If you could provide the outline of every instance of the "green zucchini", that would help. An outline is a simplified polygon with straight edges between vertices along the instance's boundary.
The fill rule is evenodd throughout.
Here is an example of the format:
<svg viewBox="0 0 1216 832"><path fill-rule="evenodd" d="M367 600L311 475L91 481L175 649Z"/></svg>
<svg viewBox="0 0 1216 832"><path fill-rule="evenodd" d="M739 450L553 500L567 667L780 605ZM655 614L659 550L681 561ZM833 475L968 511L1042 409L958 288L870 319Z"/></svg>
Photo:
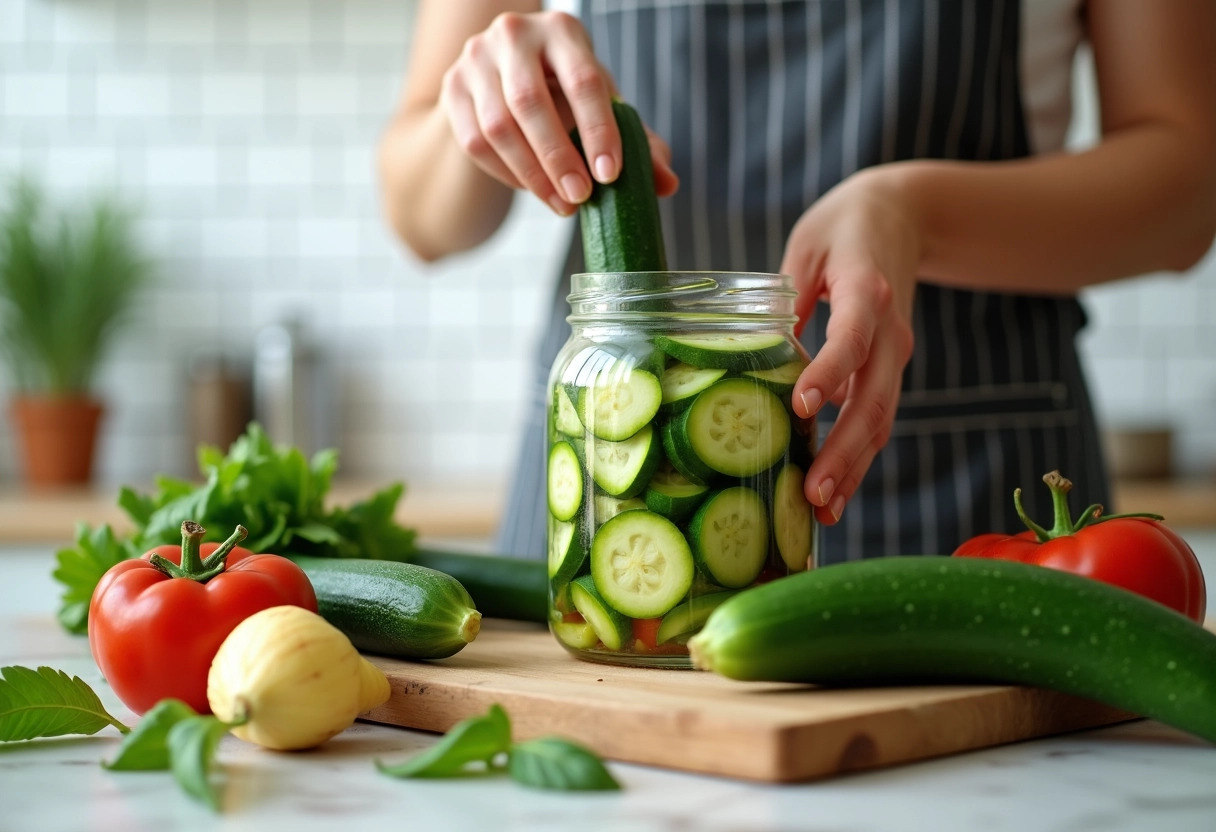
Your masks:
<svg viewBox="0 0 1216 832"><path fill-rule="evenodd" d="M699 571L718 585L734 589L742 588L754 582L764 567L768 553L770 532L768 514L764 502L754 489L744 486L735 486L715 492L704 500L690 522L687 535Z"/></svg>
<svg viewBox="0 0 1216 832"><path fill-rule="evenodd" d="M588 199L578 208L586 271L591 273L665 271L667 264L649 141L640 117L631 106L619 100L613 100L612 107L621 137L623 157L620 173L614 183L604 184L592 179L592 190ZM572 136L582 152L576 130Z"/></svg>
<svg viewBox="0 0 1216 832"><path fill-rule="evenodd" d="M477 608L484 616L542 623L548 621L548 594L549 590L548 567L544 560L498 555L474 554L432 549L416 549L410 556L410 562L448 574L457 579L473 598Z"/></svg>
<svg viewBox="0 0 1216 832"><path fill-rule="evenodd" d="M710 333L702 334L659 336L655 339L656 346L667 354L693 367L706 368L719 368L736 371L771 370L798 358L795 348L785 335L778 333Z"/></svg>
<svg viewBox="0 0 1216 832"><path fill-rule="evenodd" d="M719 606L688 644L694 665L736 679L848 685L899 682L1003 683L1036 686L1079 696L1153 719L1216 743L1216 635L1164 605L1112 585L1061 570L1010 561L924 556L876 558L821 567L742 591Z"/></svg>
<svg viewBox="0 0 1216 832"><path fill-rule="evenodd" d="M692 481L708 481L704 468L733 477L754 476L772 467L788 453L791 434L791 421L781 401L769 389L751 380L740 378L727 378L715 383L698 395L693 404L668 424L670 435L664 434L665 447L671 446L669 457L674 465Z"/></svg>
<svg viewBox="0 0 1216 832"><path fill-rule="evenodd" d="M688 595L694 575L694 559L684 535L671 521L649 510L632 510L619 513L600 527L591 543L590 559L595 588L612 609L630 618L655 618L664 615Z"/></svg>
<svg viewBox="0 0 1216 832"><path fill-rule="evenodd" d="M421 659L437 659L453 655L474 639L479 632L481 616L471 596L458 580L448 574L411 563L366 559L292 556L292 560L306 573L316 593L319 612L325 620L344 633L358 650L394 657Z"/></svg>

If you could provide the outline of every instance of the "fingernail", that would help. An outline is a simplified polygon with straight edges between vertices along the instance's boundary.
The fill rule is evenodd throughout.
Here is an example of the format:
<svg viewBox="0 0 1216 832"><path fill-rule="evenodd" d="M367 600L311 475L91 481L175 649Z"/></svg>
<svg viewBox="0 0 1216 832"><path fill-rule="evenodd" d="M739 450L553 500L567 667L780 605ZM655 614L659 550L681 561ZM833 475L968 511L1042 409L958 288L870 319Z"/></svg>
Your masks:
<svg viewBox="0 0 1216 832"><path fill-rule="evenodd" d="M547 201L548 205L558 214L563 217L569 216L572 212L571 206L556 195L551 195Z"/></svg>
<svg viewBox="0 0 1216 832"><path fill-rule="evenodd" d="M833 478L827 478L820 483L818 490L818 494L820 502L819 506L826 506L832 495L835 485Z"/></svg>
<svg viewBox="0 0 1216 832"><path fill-rule="evenodd" d="M560 183L567 202L573 204L581 203L585 199L589 193L590 187L586 181L579 175L572 173L568 173L561 178Z"/></svg>
<svg viewBox="0 0 1216 832"><path fill-rule="evenodd" d="M823 397L819 390L813 388L802 391L801 396L806 412L808 418L816 413L823 401Z"/></svg>
<svg viewBox="0 0 1216 832"><path fill-rule="evenodd" d="M614 180L617 174L615 162L612 157L606 154L602 154L597 156L594 162L594 167L597 179L603 183L608 183Z"/></svg>
<svg viewBox="0 0 1216 832"><path fill-rule="evenodd" d="M842 516L846 502L843 496L838 496L832 500L830 505L829 510L835 520L838 522Z"/></svg>

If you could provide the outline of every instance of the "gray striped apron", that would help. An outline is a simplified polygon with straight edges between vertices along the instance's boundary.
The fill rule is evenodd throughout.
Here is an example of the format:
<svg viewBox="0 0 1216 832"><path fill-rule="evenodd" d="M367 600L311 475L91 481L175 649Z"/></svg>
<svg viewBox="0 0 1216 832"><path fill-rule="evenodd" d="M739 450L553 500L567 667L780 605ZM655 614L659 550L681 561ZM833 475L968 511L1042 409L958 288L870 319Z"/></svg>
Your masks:
<svg viewBox="0 0 1216 832"><path fill-rule="evenodd" d="M787 234L806 207L840 180L866 166L914 158L997 160L1027 156L1029 150L1019 88L1020 9L1017 0L820 0L816 2L698 2L675 0L595 1L582 14L599 56L647 123L670 142L681 190L661 206L671 268L777 271ZM838 525L822 529L821 561L830 562L891 554L947 553L973 533L1021 530L1011 497L1018 486L1030 515L1049 526L1053 507L1041 475L1056 468L1074 481L1077 507L1109 500L1108 483L1075 339L1086 318L1076 299L978 292L920 285L914 311L915 352L904 374L901 399L890 440L874 461ZM583 268L575 233L541 346L528 424L498 540L498 551L541 558L545 550L545 387L551 362L568 335L568 275ZM827 310L822 304L801 337L811 355L823 341ZM836 410L828 405L820 415L821 438L831 429Z"/></svg>

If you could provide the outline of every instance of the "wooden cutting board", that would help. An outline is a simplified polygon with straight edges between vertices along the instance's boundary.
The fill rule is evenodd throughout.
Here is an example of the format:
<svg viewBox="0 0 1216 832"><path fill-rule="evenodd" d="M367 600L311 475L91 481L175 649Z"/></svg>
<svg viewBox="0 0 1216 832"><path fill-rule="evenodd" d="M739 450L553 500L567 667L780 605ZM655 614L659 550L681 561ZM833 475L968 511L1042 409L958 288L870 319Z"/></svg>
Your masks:
<svg viewBox="0 0 1216 832"><path fill-rule="evenodd" d="M845 772L901 763L1126 720L1130 715L1086 700L1032 688L1001 686L949 686L831 690L796 684L736 682L706 672L618 667L581 661L567 654L544 627L488 619L477 639L453 657L436 662L412 662L369 656L388 676L393 690L389 702L365 715L369 720L442 733L463 718L484 713L492 703L500 703L511 716L515 740L553 733L582 742L606 758L750 780L787 782L817 779Z"/></svg>

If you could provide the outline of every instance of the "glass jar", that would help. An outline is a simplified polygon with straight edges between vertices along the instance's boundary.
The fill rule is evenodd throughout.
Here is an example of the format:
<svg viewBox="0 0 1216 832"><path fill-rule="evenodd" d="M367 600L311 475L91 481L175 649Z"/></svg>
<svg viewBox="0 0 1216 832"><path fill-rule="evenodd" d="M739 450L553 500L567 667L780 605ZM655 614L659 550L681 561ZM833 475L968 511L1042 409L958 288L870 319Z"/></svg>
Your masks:
<svg viewBox="0 0 1216 832"><path fill-rule="evenodd" d="M809 358L793 334L795 292L788 276L756 273L650 272L574 274L570 297L572 334L556 359L549 378L547 481L550 628L561 644L578 658L605 663L690 668L686 643L720 602L746 588L815 564L816 525L802 486L816 446L816 422L796 416L791 405L793 385Z"/></svg>

